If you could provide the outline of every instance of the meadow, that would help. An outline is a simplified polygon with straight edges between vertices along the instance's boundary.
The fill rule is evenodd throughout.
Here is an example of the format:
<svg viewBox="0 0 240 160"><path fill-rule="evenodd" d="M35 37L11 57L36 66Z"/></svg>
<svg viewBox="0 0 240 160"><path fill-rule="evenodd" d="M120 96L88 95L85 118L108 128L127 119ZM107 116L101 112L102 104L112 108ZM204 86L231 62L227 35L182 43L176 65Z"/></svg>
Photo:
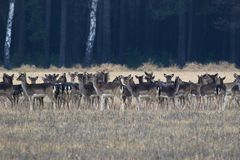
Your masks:
<svg viewBox="0 0 240 160"><path fill-rule="evenodd" d="M64 159L141 159L194 159L198 160L205 159L239 159L240 155L240 108L228 109L224 111L214 110L203 110L189 109L179 110L175 109L169 110L161 109L155 110L149 109L145 109L138 111L134 109L128 109L124 111L111 109L102 111L93 109L69 110L65 109L59 110L53 110L46 107L45 109L37 109L33 112L29 112L28 106L16 106L12 109L4 105L0 107L0 159L51 159L55 160ZM207 69L188 69L182 70L174 68L164 69L151 69L127 70L110 70L111 79L120 74L129 75L142 74L144 70L153 71L157 78L163 79L163 73L173 73L179 76L184 80L197 81L197 74L212 73L218 72L221 76L226 76L229 82L233 80L233 74L239 70L225 67L217 71L217 68ZM31 68L22 68L6 72L9 73L16 73L21 71L25 71L30 75L43 75L46 73L61 73L71 71L79 71L75 68L71 69L59 69L43 70ZM89 71L94 72L98 69L88 69L80 71ZM7 71L1 70L2 73Z"/></svg>
<svg viewBox="0 0 240 160"><path fill-rule="evenodd" d="M168 111L160 110L156 111L150 110L139 111L131 110L122 111L112 110L99 111L93 110L71 111L63 110L59 111L43 110L30 113L26 110L16 109L13 111L2 108L0 112L0 159L97 159L238 159L240 156L240 114L239 110L225 111L220 113L213 111L196 111L192 110L178 111Z"/></svg>

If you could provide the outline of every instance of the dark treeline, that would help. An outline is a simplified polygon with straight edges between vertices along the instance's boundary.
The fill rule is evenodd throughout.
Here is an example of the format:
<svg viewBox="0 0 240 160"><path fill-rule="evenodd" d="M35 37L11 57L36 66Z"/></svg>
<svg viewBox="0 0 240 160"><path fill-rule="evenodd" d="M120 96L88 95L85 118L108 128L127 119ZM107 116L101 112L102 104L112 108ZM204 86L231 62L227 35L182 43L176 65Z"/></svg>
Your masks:
<svg viewBox="0 0 240 160"><path fill-rule="evenodd" d="M137 66L149 60L157 64L168 65L175 63L181 66L188 62L196 61L202 63L221 61L226 61L233 62L240 65L240 0L98 0L96 35L90 64L96 64L109 62L112 63L125 64L131 67ZM51 64L59 66L71 66L77 64L84 64L85 55L90 23L90 18L91 0L16 0L12 32L11 61L12 66L16 67L22 64L33 64L46 67ZM4 45L9 6L9 0L0 0L0 63L3 64L4 54Z"/></svg>

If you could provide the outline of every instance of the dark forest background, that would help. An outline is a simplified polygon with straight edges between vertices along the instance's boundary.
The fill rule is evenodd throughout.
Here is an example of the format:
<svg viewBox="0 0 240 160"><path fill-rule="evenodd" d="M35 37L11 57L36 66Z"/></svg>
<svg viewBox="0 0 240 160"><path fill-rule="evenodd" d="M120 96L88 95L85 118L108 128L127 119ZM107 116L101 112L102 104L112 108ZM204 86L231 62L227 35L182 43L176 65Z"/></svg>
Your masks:
<svg viewBox="0 0 240 160"><path fill-rule="evenodd" d="M96 36L93 51L93 56L90 62L91 64L110 63L125 64L131 67L135 67L147 61L166 66L173 64L177 64L181 66L188 62L196 62L205 63L223 61L228 61L240 65L240 0L99 0L97 11L97 25ZM12 35L11 58L11 63L14 68L23 64L32 64L43 67L47 67L51 64L53 65L69 67L78 64L89 65L84 63L84 59L89 31L90 20L89 19L91 0L16 0ZM0 64L3 65L4 53L4 43L5 39L9 5L9 0L0 0ZM61 50L64 56L59 56Z"/></svg>

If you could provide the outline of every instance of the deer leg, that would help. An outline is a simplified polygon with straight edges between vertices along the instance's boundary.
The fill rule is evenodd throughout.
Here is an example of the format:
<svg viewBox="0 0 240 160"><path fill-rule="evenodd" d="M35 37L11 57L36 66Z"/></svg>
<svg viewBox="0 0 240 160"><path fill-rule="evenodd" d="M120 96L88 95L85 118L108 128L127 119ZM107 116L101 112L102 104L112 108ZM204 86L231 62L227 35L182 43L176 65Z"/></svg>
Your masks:
<svg viewBox="0 0 240 160"><path fill-rule="evenodd" d="M44 97L41 98L42 109L44 109Z"/></svg>
<svg viewBox="0 0 240 160"><path fill-rule="evenodd" d="M100 101L100 110L103 111L104 109L104 104L105 100L103 96L101 96Z"/></svg>
<svg viewBox="0 0 240 160"><path fill-rule="evenodd" d="M8 100L9 99L12 110L13 109L14 103L13 104L13 99L11 95L7 95Z"/></svg>
<svg viewBox="0 0 240 160"><path fill-rule="evenodd" d="M140 109L140 101L141 101L139 97L137 97L136 100L137 101L136 110L139 111Z"/></svg>
<svg viewBox="0 0 240 160"><path fill-rule="evenodd" d="M32 97L29 97L30 109L30 111L33 111L34 109L34 105Z"/></svg>

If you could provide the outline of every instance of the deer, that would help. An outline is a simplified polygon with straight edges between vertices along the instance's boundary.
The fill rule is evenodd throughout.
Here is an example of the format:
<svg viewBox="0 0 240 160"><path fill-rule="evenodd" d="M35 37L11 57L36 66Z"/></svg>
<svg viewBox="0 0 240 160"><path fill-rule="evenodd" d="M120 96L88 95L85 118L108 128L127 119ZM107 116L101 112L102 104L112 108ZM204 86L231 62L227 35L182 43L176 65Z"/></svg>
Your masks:
<svg viewBox="0 0 240 160"><path fill-rule="evenodd" d="M237 106L240 106L239 100L240 94L240 75L237 75L235 72L233 76L236 79L233 82L229 83L225 83L226 89L226 96L224 100L224 109L228 104L229 108L232 106L236 106L237 103ZM235 102L234 103L234 104L231 103Z"/></svg>
<svg viewBox="0 0 240 160"><path fill-rule="evenodd" d="M76 76L77 77L78 72L72 72L74 73L68 72L68 74L70 77L70 82L74 83L75 81Z"/></svg>
<svg viewBox="0 0 240 160"><path fill-rule="evenodd" d="M139 84L142 84L143 82L143 80L144 76L139 76L135 75L135 78L138 79Z"/></svg>
<svg viewBox="0 0 240 160"><path fill-rule="evenodd" d="M5 73L3 75L3 82L0 82L0 96L7 97L5 98L9 99L10 103L11 103L11 107L13 107L13 103L14 104L18 103L18 99L20 94L21 94L21 88L20 90L19 85L13 85L13 80L14 74L10 75L9 75Z"/></svg>
<svg viewBox="0 0 240 160"><path fill-rule="evenodd" d="M44 106L44 96L41 97L41 96L34 98L33 102L34 101L36 101L39 105L39 106L43 108ZM33 77L29 76L28 77L29 81L30 79L31 84L36 84L36 82L38 78L38 76Z"/></svg>
<svg viewBox="0 0 240 160"><path fill-rule="evenodd" d="M154 83L154 81L155 75L154 77L153 72L149 73L147 72L143 72L145 73L145 77L144 77L146 81L150 83Z"/></svg>
<svg viewBox="0 0 240 160"><path fill-rule="evenodd" d="M101 111L104 110L104 105L108 105L105 103L110 99L111 99L111 103L110 106L112 106L117 93L120 89L120 87L121 83L119 78L118 77L113 80L112 82L102 83L97 83L97 76L95 75L94 74L90 80L92 83L95 90L97 94L100 98L100 109Z"/></svg>
<svg viewBox="0 0 240 160"><path fill-rule="evenodd" d="M57 104L54 95L54 88L52 84L50 83L31 84L28 84L27 81L26 73L20 73L17 79L17 81L19 81L21 82L21 86L23 90L23 92L26 98L28 98L30 105L30 111L33 111L34 109L34 98L37 97L48 96L51 101L53 104L53 108L57 108L54 106Z"/></svg>
<svg viewBox="0 0 240 160"><path fill-rule="evenodd" d="M143 98L145 99L147 98L152 101L156 100L157 96L158 93L156 84L154 83L149 83L135 84L131 75L127 76L129 77L123 78L122 76L121 81L122 85L126 87L131 94L136 100L137 104L136 106L136 110L140 110L141 106L141 103Z"/></svg>
<svg viewBox="0 0 240 160"><path fill-rule="evenodd" d="M79 74L77 75L78 79L79 91L80 93L87 103L88 108L90 105L94 103L94 98L95 98L97 94L94 88L92 83L88 83L87 80L87 74L86 73L82 74ZM80 102L79 103L80 105Z"/></svg>
<svg viewBox="0 0 240 160"><path fill-rule="evenodd" d="M183 82L178 76L175 79L174 83L172 84L160 83L158 86L158 91L159 97L166 98L167 100L167 108L169 108L168 106L170 101L172 101L175 109L176 106L175 101L175 99L178 93L180 86Z"/></svg>
<svg viewBox="0 0 240 160"><path fill-rule="evenodd" d="M42 77L43 82L46 83L52 83L52 84L56 83L57 79L59 76L59 74L54 74L56 73L52 74L45 74L45 77Z"/></svg>
<svg viewBox="0 0 240 160"><path fill-rule="evenodd" d="M166 83L174 83L174 81L172 81L172 79L174 76L174 74L172 74L168 75L164 73L164 77L166 78Z"/></svg>
<svg viewBox="0 0 240 160"><path fill-rule="evenodd" d="M28 76L29 81L30 79L31 84L36 84L36 82L38 78L38 76L34 77Z"/></svg>
<svg viewBox="0 0 240 160"><path fill-rule="evenodd" d="M219 95L219 91L223 91L225 95L225 91L226 89L223 83L223 79L224 81L225 77L222 78L217 76L219 75L217 74L213 75L211 75L207 78L201 77L199 77L199 81L201 86L200 89L200 95L203 99L203 100L207 102L206 107L210 107L209 106L213 101L215 104L215 106L217 105L215 101L213 100L217 101L217 96ZM210 78L209 80L208 78L211 77ZM208 80L207 82L206 79Z"/></svg>

